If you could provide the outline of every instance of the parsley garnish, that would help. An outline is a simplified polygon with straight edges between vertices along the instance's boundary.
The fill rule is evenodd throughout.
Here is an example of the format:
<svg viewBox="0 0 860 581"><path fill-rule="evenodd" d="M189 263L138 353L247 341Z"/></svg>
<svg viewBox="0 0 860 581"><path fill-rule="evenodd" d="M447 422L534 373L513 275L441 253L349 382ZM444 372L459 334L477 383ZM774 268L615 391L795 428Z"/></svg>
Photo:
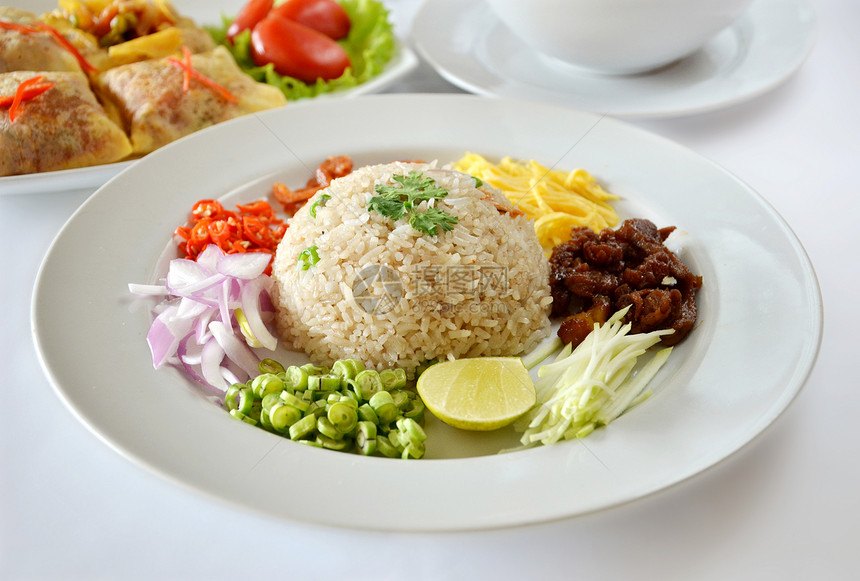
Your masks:
<svg viewBox="0 0 860 581"><path fill-rule="evenodd" d="M441 209L430 207L423 211L416 211L416 206L424 201L439 200L448 195L448 191L437 186L432 178L423 176L422 172L410 171L407 176L395 175L391 178L400 185L376 185L375 192L380 195L372 197L368 204L368 210L377 212L396 221L410 214L409 223L416 230L428 236L438 235L438 228L449 232L457 222L458 218Z"/></svg>
<svg viewBox="0 0 860 581"><path fill-rule="evenodd" d="M429 207L425 212L415 213L410 217L409 223L415 229L429 235L436 235L438 227L445 231L449 231L453 229L453 225L458 222L458 218L449 214L443 210L433 207Z"/></svg>

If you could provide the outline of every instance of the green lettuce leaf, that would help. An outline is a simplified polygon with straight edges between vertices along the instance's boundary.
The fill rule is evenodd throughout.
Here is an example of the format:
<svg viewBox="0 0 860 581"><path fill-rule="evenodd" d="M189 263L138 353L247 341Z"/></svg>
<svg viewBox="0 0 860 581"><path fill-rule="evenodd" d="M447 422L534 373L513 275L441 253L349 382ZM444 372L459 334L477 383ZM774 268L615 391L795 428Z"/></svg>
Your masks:
<svg viewBox="0 0 860 581"><path fill-rule="evenodd" d="M222 26L206 28L216 43L224 46L230 51L242 70L258 81L278 87L290 101L349 89L361 84L380 74L394 54L395 42L392 26L388 19L388 11L381 2L374 0L338 0L350 17L351 27L347 38L338 41L350 57L351 67L347 69L341 77L327 81L319 80L315 83L309 84L291 77L279 75L271 64L260 67L253 62L250 51L250 31L245 31L235 37L232 46L226 39L226 32L234 17L222 15Z"/></svg>

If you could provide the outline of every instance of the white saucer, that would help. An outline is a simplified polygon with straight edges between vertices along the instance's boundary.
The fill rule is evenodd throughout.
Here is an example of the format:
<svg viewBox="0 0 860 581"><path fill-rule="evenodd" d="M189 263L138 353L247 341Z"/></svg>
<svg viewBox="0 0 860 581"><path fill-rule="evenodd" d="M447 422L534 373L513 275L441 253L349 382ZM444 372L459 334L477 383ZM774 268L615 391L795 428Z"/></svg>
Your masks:
<svg viewBox="0 0 860 581"><path fill-rule="evenodd" d="M606 75L588 72L535 51L514 36L483 1L428 0L417 13L412 26L414 43L419 52L445 79L468 91L483 95L537 100L620 117L647 117L678 116L712 110L752 98L776 87L800 67L814 44L815 20L813 11L805 0L757 0L736 23L719 34L693 55L657 71L635 75Z"/></svg>

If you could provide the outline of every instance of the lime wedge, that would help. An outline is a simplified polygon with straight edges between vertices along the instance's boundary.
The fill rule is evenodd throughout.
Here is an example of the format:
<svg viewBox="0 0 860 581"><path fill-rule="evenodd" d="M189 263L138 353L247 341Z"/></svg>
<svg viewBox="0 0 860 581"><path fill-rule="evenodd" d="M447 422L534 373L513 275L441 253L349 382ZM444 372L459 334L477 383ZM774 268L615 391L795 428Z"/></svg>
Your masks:
<svg viewBox="0 0 860 581"><path fill-rule="evenodd" d="M418 377L417 390L427 408L442 421L454 427L467 430L486 431L497 429L510 424L532 407L536 400L535 387L521 359L514 357L481 358L471 358L442 362L431 366Z"/></svg>

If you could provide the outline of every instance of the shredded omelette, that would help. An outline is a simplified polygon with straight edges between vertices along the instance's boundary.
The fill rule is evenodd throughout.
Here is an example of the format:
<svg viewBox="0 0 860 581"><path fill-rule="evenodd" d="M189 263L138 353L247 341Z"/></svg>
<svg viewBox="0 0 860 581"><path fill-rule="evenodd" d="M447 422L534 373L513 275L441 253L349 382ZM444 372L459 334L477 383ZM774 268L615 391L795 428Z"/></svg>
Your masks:
<svg viewBox="0 0 860 581"><path fill-rule="evenodd" d="M570 172L547 168L536 161L518 161L506 156L497 165L478 154L468 153L454 164L454 169L476 177L502 191L509 201L535 221L535 231L546 255L550 255L555 246L568 240L571 228L575 226L586 226L597 232L604 228L616 226L620 219L609 202L619 198L605 190L592 175L580 168Z"/></svg>

